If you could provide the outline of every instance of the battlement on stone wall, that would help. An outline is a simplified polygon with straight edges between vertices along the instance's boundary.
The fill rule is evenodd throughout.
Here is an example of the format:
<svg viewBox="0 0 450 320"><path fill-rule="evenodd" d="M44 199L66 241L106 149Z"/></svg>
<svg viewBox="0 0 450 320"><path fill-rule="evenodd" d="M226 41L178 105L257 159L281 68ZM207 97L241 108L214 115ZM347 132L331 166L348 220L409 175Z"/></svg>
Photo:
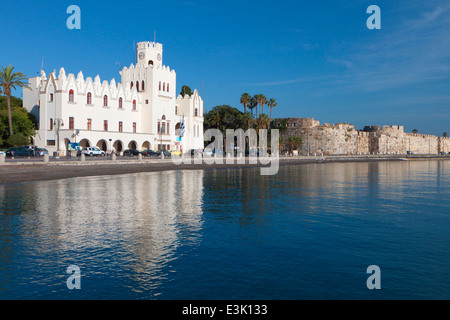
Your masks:
<svg viewBox="0 0 450 320"><path fill-rule="evenodd" d="M138 48L136 49L143 48L152 48L163 51L162 50L162 45L161 43L146 41L142 41L144 42L138 42L136 46Z"/></svg>

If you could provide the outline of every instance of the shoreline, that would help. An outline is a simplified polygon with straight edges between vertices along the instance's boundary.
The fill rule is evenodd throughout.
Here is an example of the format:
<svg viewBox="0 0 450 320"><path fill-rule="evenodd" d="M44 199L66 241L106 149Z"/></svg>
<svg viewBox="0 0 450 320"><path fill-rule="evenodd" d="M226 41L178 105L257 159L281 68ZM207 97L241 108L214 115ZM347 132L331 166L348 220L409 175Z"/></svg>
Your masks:
<svg viewBox="0 0 450 320"><path fill-rule="evenodd" d="M249 164L247 160L245 164L232 163L234 164L226 164L226 158L223 164L207 164L203 162L202 164L181 164L177 165L170 160L157 160L128 160L118 161L104 160L80 162L81 161L60 161L50 162L46 164L42 162L8 162L0 164L0 185L7 185L21 183L65 179L70 178L96 176L118 175L145 172L154 172L184 170L206 170L223 169L256 168L267 167L271 165L256 164ZM409 161L430 160L450 160L450 157L444 156L380 156L355 156L281 157L279 159L279 166L310 164L315 164L353 162Z"/></svg>

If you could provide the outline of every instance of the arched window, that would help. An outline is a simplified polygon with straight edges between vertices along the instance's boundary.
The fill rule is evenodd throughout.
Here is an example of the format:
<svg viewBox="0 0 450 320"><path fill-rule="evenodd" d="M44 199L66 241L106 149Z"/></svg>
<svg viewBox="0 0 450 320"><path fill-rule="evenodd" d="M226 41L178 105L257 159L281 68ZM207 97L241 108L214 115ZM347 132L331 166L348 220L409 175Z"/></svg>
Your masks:
<svg viewBox="0 0 450 320"><path fill-rule="evenodd" d="M71 90L69 92L69 102L74 102L74 92L75 91Z"/></svg>
<svg viewBox="0 0 450 320"><path fill-rule="evenodd" d="M92 95L89 91L87 94L87 104L90 105L92 104Z"/></svg>
<svg viewBox="0 0 450 320"><path fill-rule="evenodd" d="M167 92L169 92L169 82L167 85Z"/></svg>
<svg viewBox="0 0 450 320"><path fill-rule="evenodd" d="M175 115L178 115L178 106L175 106Z"/></svg>
<svg viewBox="0 0 450 320"><path fill-rule="evenodd" d="M49 127L50 130L53 130L53 120L54 119L50 118Z"/></svg>
<svg viewBox="0 0 450 320"><path fill-rule="evenodd" d="M159 91L161 91L161 82L159 82Z"/></svg>
<svg viewBox="0 0 450 320"><path fill-rule="evenodd" d="M103 103L104 101L104 106L108 106L108 99L107 95L104 95L103 101L104 99Z"/></svg>
<svg viewBox="0 0 450 320"><path fill-rule="evenodd" d="M144 81L142 81L141 86L141 90L144 91L145 89Z"/></svg>
<svg viewBox="0 0 450 320"><path fill-rule="evenodd" d="M195 108L194 115L195 116L197 117L198 115L198 110L199 109Z"/></svg>
<svg viewBox="0 0 450 320"><path fill-rule="evenodd" d="M121 96L119 99L119 109L122 109L123 107L123 100Z"/></svg>
<svg viewBox="0 0 450 320"><path fill-rule="evenodd" d="M140 82L136 81L136 89L139 93L139 83Z"/></svg>
<svg viewBox="0 0 450 320"><path fill-rule="evenodd" d="M162 117L162 120L166 120L166 116L164 114Z"/></svg>
<svg viewBox="0 0 450 320"><path fill-rule="evenodd" d="M136 110L136 100L133 100L133 110Z"/></svg>
<svg viewBox="0 0 450 320"><path fill-rule="evenodd" d="M133 87L133 84L135 83L131 82L130 85L130 89L134 88Z"/></svg>
<svg viewBox="0 0 450 320"><path fill-rule="evenodd" d="M154 61L150 60L148 61L148 65L149 65L153 66L153 62Z"/></svg>

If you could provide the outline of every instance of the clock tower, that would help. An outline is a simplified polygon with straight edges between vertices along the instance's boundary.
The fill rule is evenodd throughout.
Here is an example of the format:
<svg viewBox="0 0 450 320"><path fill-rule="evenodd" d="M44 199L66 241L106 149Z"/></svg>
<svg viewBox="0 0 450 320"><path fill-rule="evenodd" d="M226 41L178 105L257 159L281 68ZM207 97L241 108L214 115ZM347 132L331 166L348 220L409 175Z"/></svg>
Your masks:
<svg viewBox="0 0 450 320"><path fill-rule="evenodd" d="M144 67L151 66L157 67L163 65L162 56L163 53L162 44L154 42L139 42L136 49L137 59L137 63Z"/></svg>

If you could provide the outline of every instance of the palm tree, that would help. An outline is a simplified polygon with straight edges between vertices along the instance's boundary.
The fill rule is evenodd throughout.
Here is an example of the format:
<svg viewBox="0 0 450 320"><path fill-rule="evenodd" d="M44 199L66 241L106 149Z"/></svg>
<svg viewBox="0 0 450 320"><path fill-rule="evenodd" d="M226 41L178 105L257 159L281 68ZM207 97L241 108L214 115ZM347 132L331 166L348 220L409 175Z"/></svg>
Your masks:
<svg viewBox="0 0 450 320"><path fill-rule="evenodd" d="M264 107L267 103L267 99L263 94L259 94L257 95L256 96L256 100L260 106L260 114L263 114L263 109Z"/></svg>
<svg viewBox="0 0 450 320"><path fill-rule="evenodd" d="M270 119L272 119L272 112L273 108L277 106L277 102L274 100L276 99L270 98L267 104L268 106L269 108L270 106Z"/></svg>
<svg viewBox="0 0 450 320"><path fill-rule="evenodd" d="M212 125L215 125L218 130L220 128L220 124L222 120L222 118L219 111L217 110L212 110L210 117L211 115L211 117L209 121Z"/></svg>
<svg viewBox="0 0 450 320"><path fill-rule="evenodd" d="M258 119L257 120L257 125L258 129L268 129L270 125L270 120L268 116L264 114L260 114Z"/></svg>
<svg viewBox="0 0 450 320"><path fill-rule="evenodd" d="M255 97L256 97L255 95L253 98L252 96L249 104L248 107L251 111L251 112L253 116L253 109L257 107L257 102Z"/></svg>
<svg viewBox="0 0 450 320"><path fill-rule="evenodd" d="M417 128L416 130L415 128L412 132L415 134L419 133L418 132Z"/></svg>
<svg viewBox="0 0 450 320"><path fill-rule="evenodd" d="M302 143L302 139L303 138L299 137L290 136L287 141L287 146L291 155L293 152L293 150L297 149Z"/></svg>
<svg viewBox="0 0 450 320"><path fill-rule="evenodd" d="M11 95L11 89L16 89L16 87L20 87L24 88L31 89L28 85L27 79L25 75L19 72L13 72L14 68L11 64L5 68L3 66L0 70L0 87L2 87L3 91L6 96L7 102L8 115L9 125L9 132L11 137L13 134L12 119L10 99Z"/></svg>
<svg viewBox="0 0 450 320"><path fill-rule="evenodd" d="M246 109L248 105L249 105L251 101L251 97L250 94L246 93L245 93L241 96L240 101L240 102L244 107L244 113L248 112L247 111Z"/></svg>
<svg viewBox="0 0 450 320"><path fill-rule="evenodd" d="M253 123L254 120L252 114L251 116L250 112L245 112L241 117L241 122L243 126L244 124L247 128L248 129L252 127Z"/></svg>

